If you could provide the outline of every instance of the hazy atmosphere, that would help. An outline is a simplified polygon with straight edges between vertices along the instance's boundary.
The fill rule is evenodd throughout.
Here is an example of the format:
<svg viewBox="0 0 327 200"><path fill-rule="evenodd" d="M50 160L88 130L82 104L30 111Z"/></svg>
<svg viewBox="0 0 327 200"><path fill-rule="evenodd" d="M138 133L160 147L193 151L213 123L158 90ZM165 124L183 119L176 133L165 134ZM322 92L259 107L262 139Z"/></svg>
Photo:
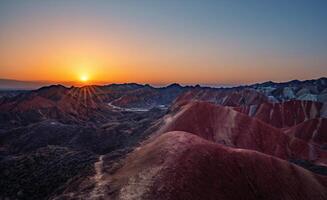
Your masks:
<svg viewBox="0 0 327 200"><path fill-rule="evenodd" d="M114 1L96 0L64 1L12 0L0 2L0 78L36 81L67 82L77 82L87 78L88 83L115 83L132 82L156 84L167 84L173 82L185 84L241 84L259 82L267 80L280 81L316 78L327 75L327 22L326 1L286 1L282 0L272 1L251 0L247 1L212 0L198 1Z"/></svg>

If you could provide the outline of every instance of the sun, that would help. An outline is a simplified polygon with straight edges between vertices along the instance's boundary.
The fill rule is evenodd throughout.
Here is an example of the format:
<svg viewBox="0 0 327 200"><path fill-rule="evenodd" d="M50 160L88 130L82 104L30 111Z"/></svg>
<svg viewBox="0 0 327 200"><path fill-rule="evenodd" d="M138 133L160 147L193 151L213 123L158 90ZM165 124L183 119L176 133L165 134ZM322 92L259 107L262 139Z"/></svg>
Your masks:
<svg viewBox="0 0 327 200"><path fill-rule="evenodd" d="M85 83L85 81L86 83L89 79L88 75L84 74L80 76L80 81Z"/></svg>

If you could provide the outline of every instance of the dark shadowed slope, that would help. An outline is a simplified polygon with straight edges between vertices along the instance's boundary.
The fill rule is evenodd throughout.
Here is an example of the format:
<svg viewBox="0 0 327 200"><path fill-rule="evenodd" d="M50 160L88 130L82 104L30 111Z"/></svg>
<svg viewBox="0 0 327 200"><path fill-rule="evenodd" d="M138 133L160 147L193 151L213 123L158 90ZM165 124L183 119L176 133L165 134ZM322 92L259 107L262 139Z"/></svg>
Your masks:
<svg viewBox="0 0 327 200"><path fill-rule="evenodd" d="M70 181L73 181L81 176L86 176L92 173L93 169L93 164L96 160L96 156L90 152L82 151L75 151L68 148L55 146L47 146L32 152L8 157L3 157L0 161L0 199L47 199L54 191L61 191L65 184Z"/></svg>
<svg viewBox="0 0 327 200"><path fill-rule="evenodd" d="M327 198L326 177L315 175L308 171L287 162L255 151L236 149L210 142L192 134L184 132L170 132L150 139L126 157L119 168L113 171L103 171L85 181L94 182L94 188L84 187L89 185L84 182L78 186L77 192L66 191L66 194L57 197L56 199L92 198L96 199L100 197L110 199L119 199L126 200L143 199L148 200L158 199L167 200L172 199L176 200L183 199L193 200L208 199L234 200L245 199L273 199L322 200ZM100 164L105 168L106 163L100 160Z"/></svg>
<svg viewBox="0 0 327 200"><path fill-rule="evenodd" d="M26 126L11 129L0 132L0 155L17 154L26 153L48 145L54 145L67 147L79 150L87 150L99 154L107 153L120 148L127 148L136 144L143 138L152 133L152 130L147 130L156 120L160 119L163 114L160 110L151 110L151 111L139 113L125 113L123 114L113 121L109 121L101 126L85 126L77 124L66 124L53 120L46 120Z"/></svg>

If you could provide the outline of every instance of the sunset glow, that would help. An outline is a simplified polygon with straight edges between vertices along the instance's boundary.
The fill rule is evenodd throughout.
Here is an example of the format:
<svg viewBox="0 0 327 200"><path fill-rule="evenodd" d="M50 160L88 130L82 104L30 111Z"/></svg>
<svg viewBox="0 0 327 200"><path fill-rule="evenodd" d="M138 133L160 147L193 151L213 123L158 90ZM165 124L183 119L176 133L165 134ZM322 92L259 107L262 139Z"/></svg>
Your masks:
<svg viewBox="0 0 327 200"><path fill-rule="evenodd" d="M325 20L327 16L323 6L318 6L313 3L307 5L266 2L257 2L256 7L245 2L215 1L204 3L194 1L162 1L155 3L151 1L142 1L136 4L131 1L122 2L102 1L40 1L1 1L0 6L0 77L21 80L42 80L56 82L118 83L131 82L158 84L165 84L176 82L183 84L241 84L257 82L266 80L283 81L295 78L308 79L327 75L327 47L325 37L327 30ZM87 76L82 78L81 72L87 71ZM276 12L278 17L273 17Z"/></svg>

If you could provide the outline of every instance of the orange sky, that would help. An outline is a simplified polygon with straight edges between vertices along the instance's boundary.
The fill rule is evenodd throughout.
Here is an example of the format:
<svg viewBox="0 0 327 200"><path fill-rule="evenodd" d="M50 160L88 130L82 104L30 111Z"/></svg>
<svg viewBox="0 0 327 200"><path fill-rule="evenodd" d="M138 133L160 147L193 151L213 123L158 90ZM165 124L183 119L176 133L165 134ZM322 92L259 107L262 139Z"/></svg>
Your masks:
<svg viewBox="0 0 327 200"><path fill-rule="evenodd" d="M324 64L314 58L267 55L247 53L243 53L231 50L225 49L225 51L211 47L207 44L192 45L180 43L172 44L166 43L151 45L152 41L144 43L138 43L137 39L126 36L120 39L107 35L101 38L97 32L87 35L76 35L76 31L71 33L59 34L44 33L47 36L30 36L36 38L31 38L16 40L16 37L2 42L0 58L1 69L0 77L24 80L69 81L78 81L82 75L88 75L90 83L103 82L109 83L134 82L160 84L176 82L189 84L196 83L218 84L223 83L229 84L240 83L248 83L257 81L274 80L302 79L320 74L313 70L309 71L297 70L303 66L320 66ZM173 44L174 48L170 48Z"/></svg>

